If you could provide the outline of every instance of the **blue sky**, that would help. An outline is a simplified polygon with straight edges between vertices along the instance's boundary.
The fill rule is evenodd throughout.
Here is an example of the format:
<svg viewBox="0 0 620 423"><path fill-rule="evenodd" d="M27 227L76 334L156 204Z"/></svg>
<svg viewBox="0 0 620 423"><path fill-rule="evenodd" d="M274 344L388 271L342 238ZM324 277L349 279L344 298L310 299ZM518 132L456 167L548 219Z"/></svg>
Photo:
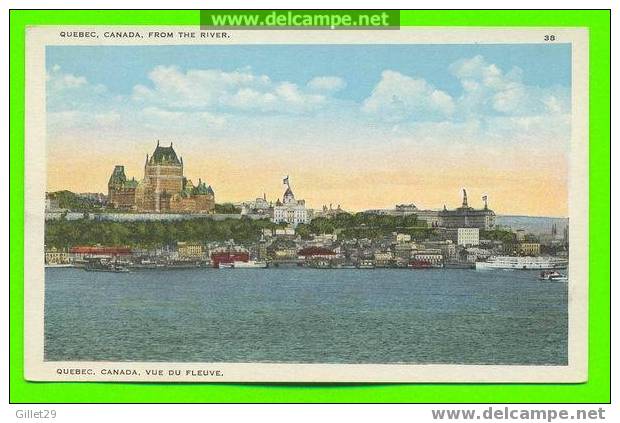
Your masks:
<svg viewBox="0 0 620 423"><path fill-rule="evenodd" d="M567 207L566 186L571 114L571 53L569 44L503 45L287 45L139 46L48 46L46 50L47 96L47 138L50 167L48 173L48 189L104 190L110 168L122 158L130 174L140 177L140 167L146 153L151 151L156 140L174 141L181 155L193 154L186 162L189 171L200 175L215 187L220 199L240 201L270 190L267 186L288 173L313 205L340 203L355 209L388 206L397 202L421 202L429 207L440 207L449 195L464 186L489 194L512 214L564 215ZM84 152L98 156L98 169ZM248 171L256 185L246 184Z"/></svg>
<svg viewBox="0 0 620 423"><path fill-rule="evenodd" d="M342 97L361 101L372 89L380 77L382 71L388 69L424 78L438 87L452 94L457 94L460 89L459 81L450 74L448 70L450 64L462 58L483 55L487 61L503 69L510 69L516 66L523 70L523 82L528 85L547 87L557 85L569 87L571 82L570 44L545 45L541 44L503 45L316 45L304 46L294 45L222 46L127 46L117 47L57 46L47 47L47 66L60 65L65 72L86 77L91 83L104 85L114 92L130 94L134 85L144 83L147 73L158 65L177 66L182 69L209 68L231 71L250 66L255 73L268 75L275 80L284 80L301 84L317 75L333 75L347 79L347 87L341 93Z"/></svg>

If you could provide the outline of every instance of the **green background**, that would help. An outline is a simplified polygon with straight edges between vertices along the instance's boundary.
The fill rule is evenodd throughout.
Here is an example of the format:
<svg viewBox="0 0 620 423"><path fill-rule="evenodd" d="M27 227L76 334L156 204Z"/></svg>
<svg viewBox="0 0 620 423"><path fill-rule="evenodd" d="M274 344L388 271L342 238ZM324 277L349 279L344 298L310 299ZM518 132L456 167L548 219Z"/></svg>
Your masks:
<svg viewBox="0 0 620 423"><path fill-rule="evenodd" d="M199 25L199 11L147 11L87 10L67 11L36 11L14 10L10 12L10 295L10 401L15 403L30 402L350 402L568 402L610 402L610 11L577 10L571 11L499 10L479 11L401 11L401 26L495 26L588 27L590 32L590 208L589 353L589 382L581 384L434 384L322 385L198 384L115 383L56 383L28 382L23 379L24 252L24 87L25 27L31 25Z"/></svg>

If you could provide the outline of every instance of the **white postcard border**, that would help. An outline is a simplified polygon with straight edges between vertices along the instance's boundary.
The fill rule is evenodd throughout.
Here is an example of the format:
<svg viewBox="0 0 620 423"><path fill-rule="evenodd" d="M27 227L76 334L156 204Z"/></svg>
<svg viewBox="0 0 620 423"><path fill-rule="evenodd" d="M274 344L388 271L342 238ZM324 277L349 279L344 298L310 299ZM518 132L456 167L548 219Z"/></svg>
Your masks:
<svg viewBox="0 0 620 423"><path fill-rule="evenodd" d="M350 31L343 30L325 31L314 30L228 31L232 38L186 39L160 39L60 38L60 31L95 31L99 34L109 31L199 31L196 27L150 26L124 27L38 26L27 28L26 61L25 177L25 248L24 315L25 379L42 381L141 381L164 382L498 382L583 382L587 380L588 274L588 30L581 28L486 28L422 27L393 30ZM570 253L568 366L368 364L210 363L92 362L52 362L44 360L44 205L46 181L45 45L128 45L289 44L343 43L360 44L390 43L399 44L497 44L542 43L546 34L555 34L557 43L572 43L572 113L569 180Z"/></svg>

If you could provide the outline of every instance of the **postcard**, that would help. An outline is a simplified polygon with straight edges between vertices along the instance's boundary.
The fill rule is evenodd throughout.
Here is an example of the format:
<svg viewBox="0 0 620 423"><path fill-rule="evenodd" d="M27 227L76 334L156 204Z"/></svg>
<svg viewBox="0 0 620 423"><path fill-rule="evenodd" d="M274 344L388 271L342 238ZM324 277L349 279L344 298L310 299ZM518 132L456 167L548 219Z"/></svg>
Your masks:
<svg viewBox="0 0 620 423"><path fill-rule="evenodd" d="M265 382L401 383L406 382L494 382L573 383L587 381L588 271L588 32L579 28L403 28L395 30L209 30L196 27L36 26L27 29L25 185L25 379L36 381Z"/></svg>

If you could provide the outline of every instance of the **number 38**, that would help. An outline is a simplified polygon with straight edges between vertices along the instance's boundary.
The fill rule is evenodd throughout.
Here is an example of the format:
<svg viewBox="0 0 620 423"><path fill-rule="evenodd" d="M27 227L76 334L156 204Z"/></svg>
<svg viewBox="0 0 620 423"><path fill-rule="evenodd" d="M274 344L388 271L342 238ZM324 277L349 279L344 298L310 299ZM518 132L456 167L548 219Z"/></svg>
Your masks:
<svg viewBox="0 0 620 423"><path fill-rule="evenodd" d="M544 37L544 41L554 41L556 40L556 36L554 35L545 35Z"/></svg>

